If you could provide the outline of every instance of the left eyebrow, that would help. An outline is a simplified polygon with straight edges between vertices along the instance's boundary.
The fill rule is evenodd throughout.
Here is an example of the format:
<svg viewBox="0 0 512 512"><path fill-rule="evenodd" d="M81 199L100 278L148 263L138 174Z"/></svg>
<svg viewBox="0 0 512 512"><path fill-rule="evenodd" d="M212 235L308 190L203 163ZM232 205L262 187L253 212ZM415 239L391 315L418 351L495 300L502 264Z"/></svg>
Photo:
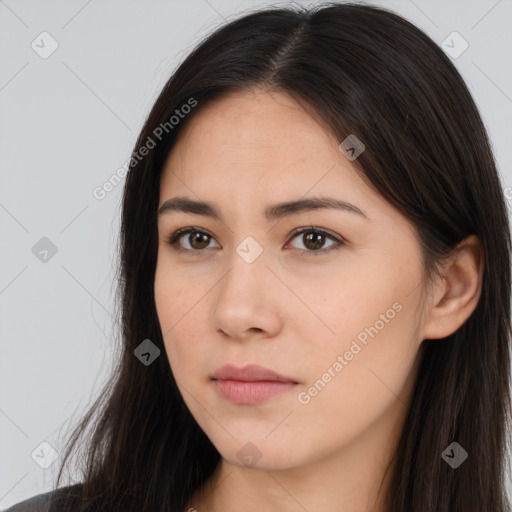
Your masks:
<svg viewBox="0 0 512 512"><path fill-rule="evenodd" d="M334 209L351 213L361 216L368 220L368 216L359 208L352 204L342 200L334 198L321 196L321 197L302 199L284 202L271 205L265 209L264 214L265 218L269 221L280 219L291 215L303 213L318 209ZM215 205L207 202L193 200L183 196L178 196L167 200L161 205L158 211L159 216L176 212L181 212L210 217L224 222L223 217Z"/></svg>

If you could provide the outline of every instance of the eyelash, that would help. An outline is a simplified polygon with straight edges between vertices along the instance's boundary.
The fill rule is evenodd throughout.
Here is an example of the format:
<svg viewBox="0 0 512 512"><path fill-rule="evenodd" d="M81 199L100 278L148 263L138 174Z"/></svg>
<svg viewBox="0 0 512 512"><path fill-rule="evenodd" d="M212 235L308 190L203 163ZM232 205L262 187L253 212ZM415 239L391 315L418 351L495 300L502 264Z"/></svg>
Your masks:
<svg viewBox="0 0 512 512"><path fill-rule="evenodd" d="M321 234L336 242L336 243L326 249L313 250L309 250L295 249L300 251L300 255L306 254L316 256L324 255L333 251L340 249L341 246L345 245L345 242L335 237L324 230L312 227L301 228L292 233L291 238L292 239L302 234L311 232L317 234ZM196 250L179 248L178 244L179 240L185 235L194 232L200 233L208 237L213 238L209 233L199 228L190 227L177 230L167 239L167 243L173 247L175 251L179 253L188 252L195 256L199 256L208 249L200 249Z"/></svg>

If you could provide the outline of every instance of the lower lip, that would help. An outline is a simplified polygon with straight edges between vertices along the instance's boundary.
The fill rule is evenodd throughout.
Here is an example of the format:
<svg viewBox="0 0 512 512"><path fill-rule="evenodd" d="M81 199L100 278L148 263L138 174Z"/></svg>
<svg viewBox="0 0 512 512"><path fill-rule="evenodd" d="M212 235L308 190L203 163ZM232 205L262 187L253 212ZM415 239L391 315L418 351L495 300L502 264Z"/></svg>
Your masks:
<svg viewBox="0 0 512 512"><path fill-rule="evenodd" d="M213 380L220 394L236 405L251 405L263 402L272 397L292 389L297 384L292 382L258 381L251 382L225 379L227 380Z"/></svg>

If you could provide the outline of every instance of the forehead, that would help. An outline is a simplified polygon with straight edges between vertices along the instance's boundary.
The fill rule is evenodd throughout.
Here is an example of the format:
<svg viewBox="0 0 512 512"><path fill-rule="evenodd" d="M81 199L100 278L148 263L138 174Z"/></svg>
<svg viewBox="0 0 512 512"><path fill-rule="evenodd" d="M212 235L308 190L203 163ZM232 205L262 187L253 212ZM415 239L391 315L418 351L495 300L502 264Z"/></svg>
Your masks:
<svg viewBox="0 0 512 512"><path fill-rule="evenodd" d="M225 202L249 204L251 200L257 205L257 198L274 198L278 200L294 199L310 195L331 195L335 191L348 200L358 198L362 204L376 199L376 195L361 178L351 163L338 149L339 142L292 98L282 93L252 90L233 93L210 103L196 113L180 134L162 170L161 195L163 200L174 194Z"/></svg>
<svg viewBox="0 0 512 512"><path fill-rule="evenodd" d="M167 184L179 185L174 174L186 176L186 180L197 183L204 181L211 184L213 178L242 181L248 184L262 184L262 180L270 179L277 188L281 181L295 180L313 184L313 180L322 176L335 164L344 164L348 169L352 165L340 154L337 141L293 99L281 93L270 93L257 90L234 93L208 104L185 126L167 159L162 174L162 189Z"/></svg>

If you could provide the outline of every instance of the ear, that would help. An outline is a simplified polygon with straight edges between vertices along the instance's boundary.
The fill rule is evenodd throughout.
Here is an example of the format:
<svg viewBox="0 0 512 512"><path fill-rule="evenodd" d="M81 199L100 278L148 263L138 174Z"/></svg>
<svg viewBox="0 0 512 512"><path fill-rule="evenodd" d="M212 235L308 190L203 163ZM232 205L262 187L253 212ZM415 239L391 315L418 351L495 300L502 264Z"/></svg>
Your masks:
<svg viewBox="0 0 512 512"><path fill-rule="evenodd" d="M455 332L466 321L477 306L481 293L484 264L484 256L480 241L476 235L471 235L458 244L449 259L442 266L440 270L443 278L436 288L425 314L426 319L422 327L421 339L438 339L446 337Z"/></svg>

